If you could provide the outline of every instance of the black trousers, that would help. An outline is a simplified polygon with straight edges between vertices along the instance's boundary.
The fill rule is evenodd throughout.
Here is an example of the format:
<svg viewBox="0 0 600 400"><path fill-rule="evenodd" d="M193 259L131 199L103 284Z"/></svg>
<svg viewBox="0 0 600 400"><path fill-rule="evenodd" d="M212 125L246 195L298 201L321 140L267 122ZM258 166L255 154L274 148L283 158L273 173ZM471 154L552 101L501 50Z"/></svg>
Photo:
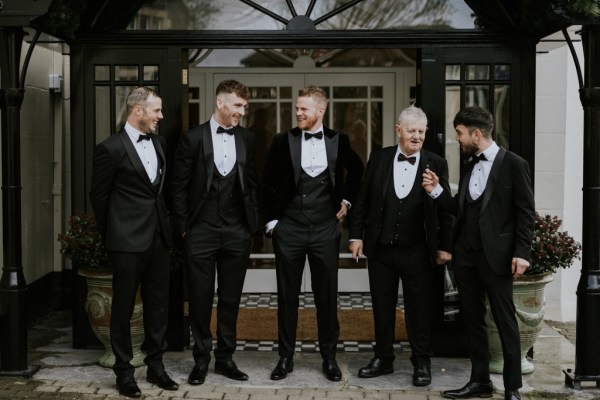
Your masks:
<svg viewBox="0 0 600 400"><path fill-rule="evenodd" d="M378 244L375 251L375 257L369 259L368 270L373 309L375 332L375 356L388 361L393 361L395 357L393 347L395 335L396 311L397 306L399 281L402 281L406 327L412 350L412 364L429 364L432 351L430 342L433 310L431 301L433 268L425 241L409 247Z"/></svg>
<svg viewBox="0 0 600 400"><path fill-rule="evenodd" d="M141 296L143 303L143 317L145 338L141 349L146 353L145 362L149 368L163 369L162 358L163 354L167 347L166 335L168 322L169 285L171 260L169 250L160 233L156 232L151 247L142 253L118 252L109 252L113 271L113 300L111 308L110 334L112 348L116 358L113 370L117 376L133 375L134 369L130 362L133 357L133 353L131 341L130 320L133 314L137 290L141 285Z"/></svg>
<svg viewBox="0 0 600 400"><path fill-rule="evenodd" d="M461 311L464 321L472 367L470 380L474 382L486 382L490 380L488 338L485 320L485 299L487 295L493 317L498 329L503 351L504 364L503 377L505 389L510 390L516 390L522 386L520 347L520 338L513 300L513 279L511 274L499 276L493 273L482 251L467 250L459 244L455 248L454 264L457 286L459 294Z"/></svg>
<svg viewBox="0 0 600 400"><path fill-rule="evenodd" d="M212 335L210 329L216 278L217 282L217 343L214 354L216 360L224 361L231 360L236 347L236 328L242 290L248 265L251 245L251 235L245 224L218 227L201 222L193 226L185 241L186 261L188 276L189 309L192 333L194 340L193 356L196 363L209 363L212 346Z"/></svg>
<svg viewBox="0 0 600 400"><path fill-rule="evenodd" d="M284 357L293 357L295 346L298 318L299 296L306 257L308 257L317 316L318 335L320 352L324 359L334 359L340 330L337 314L338 269L340 233L337 221L334 219L318 225L302 225L286 219L279 220L273 231L273 243L276 260L276 270L278 294L278 334L279 356Z"/></svg>

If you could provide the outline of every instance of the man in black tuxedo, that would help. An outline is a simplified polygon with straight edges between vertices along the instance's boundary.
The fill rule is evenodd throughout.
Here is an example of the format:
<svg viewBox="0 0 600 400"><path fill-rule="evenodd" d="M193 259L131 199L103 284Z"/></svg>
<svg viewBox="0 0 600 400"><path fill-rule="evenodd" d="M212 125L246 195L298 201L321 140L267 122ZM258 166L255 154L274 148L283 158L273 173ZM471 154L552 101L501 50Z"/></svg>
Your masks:
<svg viewBox="0 0 600 400"><path fill-rule="evenodd" d="M427 170L423 176L423 185L438 204L456 214L454 253L454 269L469 346L472 368L469 382L462 388L443 392L444 397L456 399L476 397L492 397L493 388L489 373L488 338L484 318L486 313L485 300L487 294L494 320L498 328L503 349L504 363L503 375L506 400L521 399L518 389L522 386L520 352L520 339L513 301L513 279L523 274L530 263L530 247L534 228L535 208L531 179L527 162L517 155L498 146L492 138L494 123L491 112L479 107L470 107L459 111L454 120L457 140L464 155L472 156L472 161L466 166L460 180L458 193L453 199L450 193L438 184L438 178L434 171Z"/></svg>
<svg viewBox="0 0 600 400"><path fill-rule="evenodd" d="M188 277L189 309L194 340L193 356L195 364L188 378L189 383L195 385L204 384L212 348L212 335L210 329L216 274L218 287L217 320L217 343L215 351L215 372L234 380L244 381L249 377L238 368L232 357L236 347L236 331L238 311L251 248L251 236L258 228L257 180L255 168L255 138L253 133L238 125L245 112L250 94L247 87L234 80L226 80L219 83L216 89L215 110L210 120L182 135L175 154L174 171L172 180L174 201L174 227L176 234L183 242Z"/></svg>
<svg viewBox="0 0 600 400"><path fill-rule="evenodd" d="M359 188L363 167L358 155L351 149L348 136L323 126L323 118L327 105L326 93L320 88L311 86L300 90L296 102L296 117L298 126L290 131L277 134L269 151L263 175L262 198L262 209L265 220L267 237L272 237L276 260L276 270L278 293L278 329L279 361L271 375L272 380L284 379L293 369L293 364L298 316L299 296L305 261L308 255L317 314L319 346L323 362L322 368L327 378L333 381L339 381L342 375L335 359L339 330L337 315L337 301L339 245L341 233L337 222L346 215Z"/></svg>
<svg viewBox="0 0 600 400"><path fill-rule="evenodd" d="M448 212L438 208L422 187L422 173L428 168L439 172L443 188L449 191L447 162L439 156L422 148L427 128L427 118L422 109L412 106L401 111L395 130L400 144L372 152L351 217L349 249L356 260L364 254L368 255L368 268L375 326L375 355L369 364L359 370L359 377L370 378L393 373L395 326L399 279L402 282L407 331L412 350L411 360L414 366L413 381L414 386L425 386L431 383L430 358L432 354L430 341L433 311L431 307L433 270L435 264L442 265L451 259L451 239L453 218Z"/></svg>
<svg viewBox="0 0 600 400"><path fill-rule="evenodd" d="M117 377L116 382L120 394L131 397L139 397L141 393L134 378L134 368L130 362L133 355L130 332L130 321L133 311L137 289L141 285L145 339L143 346L147 368L147 381L167 390L176 390L178 386L165 371L162 356L167 347L166 334L168 319L171 232L162 193L165 174L165 139L154 134L162 116L162 100L154 90L146 87L139 87L131 91L127 98L128 119L123 129L96 146L94 154L90 198L100 233L112 264L113 276L113 297L110 326L112 348L116 358L113 369Z"/></svg>

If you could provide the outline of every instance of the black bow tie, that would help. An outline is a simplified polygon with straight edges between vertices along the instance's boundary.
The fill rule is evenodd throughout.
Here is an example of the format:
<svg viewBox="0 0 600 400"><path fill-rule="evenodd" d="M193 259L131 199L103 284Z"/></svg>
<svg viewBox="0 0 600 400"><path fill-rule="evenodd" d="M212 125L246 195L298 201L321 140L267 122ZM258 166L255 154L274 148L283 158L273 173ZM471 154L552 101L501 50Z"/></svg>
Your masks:
<svg viewBox="0 0 600 400"><path fill-rule="evenodd" d="M487 161L487 159L483 152L478 156L473 155L473 161L474 163L478 163L480 161Z"/></svg>
<svg viewBox="0 0 600 400"><path fill-rule="evenodd" d="M228 133L226 134L233 135L234 133L233 128L231 129L226 129L220 126L217 129L217 134Z"/></svg>
<svg viewBox="0 0 600 400"><path fill-rule="evenodd" d="M402 153L399 153L398 158L397 157L398 162L407 161L412 165L414 165L416 161L416 157L414 156L408 157Z"/></svg>
<svg viewBox="0 0 600 400"><path fill-rule="evenodd" d="M323 137L323 132L321 131L315 133L305 132L304 131L304 136L305 140L309 140L311 138L322 139Z"/></svg>
<svg viewBox="0 0 600 400"><path fill-rule="evenodd" d="M137 141L138 142L145 140L151 140L151 139L150 135L146 134L140 134Z"/></svg>

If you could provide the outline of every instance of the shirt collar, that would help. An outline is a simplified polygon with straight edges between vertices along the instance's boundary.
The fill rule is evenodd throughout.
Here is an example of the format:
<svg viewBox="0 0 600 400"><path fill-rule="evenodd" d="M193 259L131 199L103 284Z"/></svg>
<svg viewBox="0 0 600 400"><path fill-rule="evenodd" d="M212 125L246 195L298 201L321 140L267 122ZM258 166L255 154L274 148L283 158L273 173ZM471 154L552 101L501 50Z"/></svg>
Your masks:
<svg viewBox="0 0 600 400"><path fill-rule="evenodd" d="M221 126L215 119L213 114L210 120L211 133L216 134L218 127ZM222 126L225 129L231 129L234 127L230 126L231 127Z"/></svg>
<svg viewBox="0 0 600 400"><path fill-rule="evenodd" d="M323 132L324 135L324 128L322 124L320 127L313 132L307 130L303 130L303 135L306 132L312 133Z"/></svg>
<svg viewBox="0 0 600 400"><path fill-rule="evenodd" d="M418 164L420 160L420 151L413 154L409 156L402 151L399 144L398 143L395 158L396 159L400 153L404 154L407 157L415 157L416 159L416 161L414 165L418 165Z"/></svg>
<svg viewBox="0 0 600 400"><path fill-rule="evenodd" d="M124 127L124 128L126 132L134 144L138 142L138 139L140 135L146 135L148 134L142 132L135 128L127 122L126 123Z"/></svg>
<svg viewBox="0 0 600 400"><path fill-rule="evenodd" d="M485 150L482 152L485 156L487 161L493 161L495 158L499 150L499 146L497 145L495 141L493 141L491 145ZM478 156L482 153L480 153L476 155Z"/></svg>

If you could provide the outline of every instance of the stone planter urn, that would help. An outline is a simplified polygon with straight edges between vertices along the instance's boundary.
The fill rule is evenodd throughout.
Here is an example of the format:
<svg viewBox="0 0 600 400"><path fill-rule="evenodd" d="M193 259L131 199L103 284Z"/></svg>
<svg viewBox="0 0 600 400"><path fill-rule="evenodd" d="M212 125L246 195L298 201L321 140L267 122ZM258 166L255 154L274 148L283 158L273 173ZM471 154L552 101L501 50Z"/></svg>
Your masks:
<svg viewBox="0 0 600 400"><path fill-rule="evenodd" d="M104 367L112 368L114 364L115 360L110 341L110 322L112 299L112 275L110 271L105 272L94 270L87 270L84 268L78 271L79 275L86 278L87 286L87 295L85 307L91 327L95 335L105 347L105 352L98 360L98 364ZM143 308L139 288L138 290L133 315L131 321L131 338L133 350L133 358L130 363L135 367L144 365L144 354L140 349L144 338L143 315Z"/></svg>
<svg viewBox="0 0 600 400"><path fill-rule="evenodd" d="M524 275L515 280L513 286L513 300L516 310L516 315L519 327L521 348L521 367L523 375L534 371L534 365L528 360L526 355L529 350L534 344L538 336L541 329L541 324L544 318L544 308L545 304L544 295L544 289L546 285L553 280L553 273L549 272L544 274L534 275ZM493 320L489 304L485 305L487 309L486 320L489 341L490 363L490 372L495 373L502 374L503 370L503 354L500 340L498 330Z"/></svg>

